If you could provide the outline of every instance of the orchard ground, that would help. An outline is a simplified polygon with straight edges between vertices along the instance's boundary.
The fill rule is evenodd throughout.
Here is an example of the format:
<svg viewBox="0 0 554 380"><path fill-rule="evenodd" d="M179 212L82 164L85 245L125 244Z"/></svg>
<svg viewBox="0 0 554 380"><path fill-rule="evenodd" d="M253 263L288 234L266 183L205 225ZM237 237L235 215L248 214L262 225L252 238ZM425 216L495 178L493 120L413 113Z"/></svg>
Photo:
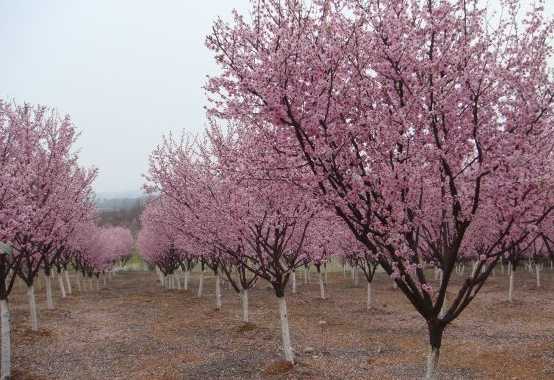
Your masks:
<svg viewBox="0 0 554 380"><path fill-rule="evenodd" d="M302 272L298 277L298 294L287 293L293 345L297 353L297 365L290 369L281 361L280 336L277 302L273 292L262 280L250 293L250 316L252 324L245 325L241 322L239 296L224 286L222 311L215 311L214 278L209 276L205 282L203 299L196 298L197 277L193 276L190 291L161 289L154 272L121 272L99 291L75 292L63 300L56 296L56 309L48 312L43 288L38 289L40 331L32 332L29 327L28 309L23 288L19 286L10 300L14 326L13 337L14 379L248 379L252 378L285 379L414 379L422 376L428 347L426 327L399 291L384 274L378 273L373 287L375 308L366 311L366 288L360 276L360 287L354 288L349 274L344 278L342 272L330 273L326 300L319 299L319 288L315 274L310 284L304 286ZM521 268L516 272L515 301L507 303L508 277L497 270L468 309L446 330L441 353L441 379L554 379L554 273L549 268L543 271L541 288L537 289L534 275ZM458 284L461 278L454 274L454 279Z"/></svg>

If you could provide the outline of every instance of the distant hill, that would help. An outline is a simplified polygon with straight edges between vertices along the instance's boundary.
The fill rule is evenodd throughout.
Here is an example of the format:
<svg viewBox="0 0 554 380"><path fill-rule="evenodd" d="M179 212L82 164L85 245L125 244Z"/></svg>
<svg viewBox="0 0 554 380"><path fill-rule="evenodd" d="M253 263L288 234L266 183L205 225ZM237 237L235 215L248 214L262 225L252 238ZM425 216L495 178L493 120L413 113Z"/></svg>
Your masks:
<svg viewBox="0 0 554 380"><path fill-rule="evenodd" d="M131 198L96 198L96 206L99 210L103 211L112 210L126 210L135 207L137 203L141 203L145 200L141 197L135 197Z"/></svg>
<svg viewBox="0 0 554 380"><path fill-rule="evenodd" d="M98 212L100 225L104 225L121 226L129 228L135 235L140 228L140 216L144 208L147 196L143 193L138 191L129 191L125 192L97 192L95 201Z"/></svg>
<svg viewBox="0 0 554 380"><path fill-rule="evenodd" d="M99 199L133 199L140 198L145 196L145 193L141 191L131 190L127 191L109 192L96 192L96 198Z"/></svg>
<svg viewBox="0 0 554 380"><path fill-rule="evenodd" d="M140 228L140 215L141 215L145 205L145 198L135 198L133 199L127 198L121 199L103 199L97 201L97 206L99 218L99 224L102 226L108 225L113 226L120 226L129 228L135 236Z"/></svg>

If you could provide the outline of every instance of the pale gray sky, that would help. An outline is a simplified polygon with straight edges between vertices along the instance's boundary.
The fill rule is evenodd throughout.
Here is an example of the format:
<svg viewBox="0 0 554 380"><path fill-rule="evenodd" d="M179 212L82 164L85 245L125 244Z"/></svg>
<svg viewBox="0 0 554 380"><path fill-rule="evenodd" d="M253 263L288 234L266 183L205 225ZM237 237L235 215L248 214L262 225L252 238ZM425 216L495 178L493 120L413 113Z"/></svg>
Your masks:
<svg viewBox="0 0 554 380"><path fill-rule="evenodd" d="M202 88L206 75L216 69L211 54L204 45L204 40L217 16L229 17L233 8L246 12L249 8L249 0L161 0L157 1L135 0L0 0L0 97L55 106L62 114L69 113L81 133L79 144L83 164L96 166L101 170L95 186L98 192L121 192L139 190L143 181L140 175L147 171L147 157L164 133L171 131L178 133L184 129L191 131L201 131L205 123L203 106L205 97Z"/></svg>
<svg viewBox="0 0 554 380"><path fill-rule="evenodd" d="M0 97L55 106L62 114L69 113L82 133L79 142L83 164L97 166L101 171L95 187L98 192L117 192L138 191L142 184L141 174L146 172L148 156L163 134L172 131L179 133L184 129L193 132L200 132L205 124L204 110L205 98L202 88L206 75L216 69L211 54L204 45L204 40L217 16L229 17L233 7L245 13L250 7L247 0L0 0ZM554 4L547 5L550 14L554 14Z"/></svg>

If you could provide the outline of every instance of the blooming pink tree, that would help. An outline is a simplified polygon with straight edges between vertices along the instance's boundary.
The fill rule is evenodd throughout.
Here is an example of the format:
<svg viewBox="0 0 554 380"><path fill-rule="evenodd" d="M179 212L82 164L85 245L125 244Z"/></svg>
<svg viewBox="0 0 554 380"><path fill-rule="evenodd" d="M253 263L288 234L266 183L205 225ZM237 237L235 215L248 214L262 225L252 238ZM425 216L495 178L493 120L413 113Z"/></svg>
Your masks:
<svg viewBox="0 0 554 380"><path fill-rule="evenodd" d="M160 281L163 287L168 281L168 287L173 288L173 274L179 268L180 264L179 254L175 242L175 237L170 227L162 217L165 211L162 202L155 200L148 204L141 217L141 225L142 227L137 239L137 244L141 255L146 262L157 267L161 274Z"/></svg>
<svg viewBox="0 0 554 380"><path fill-rule="evenodd" d="M26 159L32 164L28 173L32 182L31 189L27 195L26 202L34 211L27 220L28 225L14 236L14 243L20 254L25 257L16 273L27 283L32 315L34 311L34 294L33 283L40 269L44 269L45 275L48 307L53 308L51 277L52 267L65 250L65 244L77 225L83 221L92 218L94 207L92 201L92 192L91 185L97 171L80 168L77 163L78 157L71 151L75 138L75 130L68 117L60 121L53 113L48 117L40 113L42 109L37 109L34 124L43 123L42 136L38 141L34 151L29 151ZM65 292L60 271L59 276L63 297ZM33 324L36 328L36 316L32 316ZM31 112L24 108L24 112Z"/></svg>
<svg viewBox="0 0 554 380"><path fill-rule="evenodd" d="M236 167L246 163L240 154L245 148L245 143L221 139L229 136L212 136L209 144L194 144L189 141L177 141L168 139L152 153L149 177L149 190L161 193L163 197L172 202L172 207L168 207L174 214L177 226L189 226L185 228L177 227L190 241L200 241L206 252L202 259L214 269L233 262L239 263L238 270L245 274L247 270L271 284L277 297L279 308L284 351L286 360L294 363L294 356L291 345L285 296L286 285L293 270L302 265L303 246L310 222L316 210L311 194L285 181L260 181L254 172L246 175ZM245 276L240 283L241 287L249 284ZM230 274L226 266L224 272Z"/></svg>
<svg viewBox="0 0 554 380"><path fill-rule="evenodd" d="M123 265L128 261L131 256L132 249L134 244L134 240L131 231L127 228L117 226L112 227L107 227L102 229L102 234L101 238L103 243L105 246L105 251L106 261L110 266L118 262Z"/></svg>
<svg viewBox="0 0 554 380"><path fill-rule="evenodd" d="M97 173L93 170L86 170L78 166L78 156L71 151L76 134L69 117L61 118L52 110L45 107L33 107L29 105L10 105L0 100L0 177L0 240L4 243L0 260L0 302L2 326L2 378L10 378L10 328L7 298L13 286L15 275L19 276L27 285L33 331L38 329L38 323L33 282L42 266L50 264L52 259L60 255L76 224L88 217L92 209L91 195L91 184Z"/></svg>
<svg viewBox="0 0 554 380"><path fill-rule="evenodd" d="M352 268L355 279L355 284L357 281L357 273L360 269L367 283L367 310L371 309L373 302L373 294L372 285L379 263L376 251L367 250L367 247L354 238L345 225L338 225L337 223L333 234L339 247L338 250L345 260Z"/></svg>
<svg viewBox="0 0 554 380"><path fill-rule="evenodd" d="M301 157L312 173L303 179L343 221L355 237L371 251L428 325L430 349L426 377L435 378L444 330L476 296L501 256L528 236L530 225L540 224L552 208L552 168L551 164L553 83L547 71L553 23L546 21L540 3L524 16L522 25L518 25L518 1L501 1L505 12L493 21L480 2L424 0L403 3L391 0L375 2L341 1L285 2L263 1L253 7L251 21L237 14L231 24L218 21L207 41L223 71L209 80L207 90L211 97L210 115L226 122L242 125L254 136L272 136L283 156ZM463 281L445 312L441 312L455 263L464 252L480 252L477 270ZM437 265L442 271L441 283L434 288L424 272L425 264ZM481 236L478 226L494 220L494 228L489 236Z"/></svg>
<svg viewBox="0 0 554 380"><path fill-rule="evenodd" d="M96 279L96 288L100 289L100 278L102 277L106 286L106 275L111 272L114 266L130 254L130 252L134 245L134 240L131 233L128 229L120 227L99 227L94 223L90 221L78 225L68 246L70 250L72 263L77 270L81 272L84 279L88 278L91 290L93 287L93 280ZM81 288L80 280L77 276L78 283L78 287Z"/></svg>
<svg viewBox="0 0 554 380"><path fill-rule="evenodd" d="M321 213L312 219L308 235L304 244L303 249L304 253L303 258L303 264L305 268L311 263L317 269L321 300L326 298L326 294L324 272L326 278L326 266L330 259L340 251L340 241L336 238L336 231L344 226L338 223L336 216L332 213ZM335 233L322 233L322 231L334 231Z"/></svg>

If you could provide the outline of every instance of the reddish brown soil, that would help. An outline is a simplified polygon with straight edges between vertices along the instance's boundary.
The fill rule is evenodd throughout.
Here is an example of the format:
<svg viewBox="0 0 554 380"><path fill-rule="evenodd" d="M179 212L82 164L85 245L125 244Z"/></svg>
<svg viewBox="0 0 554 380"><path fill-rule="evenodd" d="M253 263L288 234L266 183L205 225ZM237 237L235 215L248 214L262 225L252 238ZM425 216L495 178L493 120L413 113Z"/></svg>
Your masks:
<svg viewBox="0 0 554 380"><path fill-rule="evenodd" d="M281 361L280 340L277 306L273 292L262 282L250 294L252 324L245 326L240 322L239 298L232 290L224 289L222 312L214 311L213 278L206 280L204 298L195 298L196 282L192 283L193 291L164 290L160 288L153 273L136 272L118 274L103 290L78 293L61 300L56 290L56 310L47 311L43 289L38 290L40 332L29 330L27 303L22 289L17 289L10 301L14 325L13 340L13 366L16 379L255 379L261 378L280 379L416 379L423 374L427 347L425 323L384 275L378 274L374 287L375 309L365 311L365 287L353 288L350 279L337 272L329 276L328 299L320 301L318 284L302 285L302 275L298 276L298 294L288 296L292 341L297 353L298 364L291 368ZM546 270L542 274L542 287L537 290L532 273L517 272L515 302L506 303L507 277L498 274L487 283L472 305L446 330L441 353L442 379L554 379L554 272ZM323 331L319 324L321 320L326 321Z"/></svg>

